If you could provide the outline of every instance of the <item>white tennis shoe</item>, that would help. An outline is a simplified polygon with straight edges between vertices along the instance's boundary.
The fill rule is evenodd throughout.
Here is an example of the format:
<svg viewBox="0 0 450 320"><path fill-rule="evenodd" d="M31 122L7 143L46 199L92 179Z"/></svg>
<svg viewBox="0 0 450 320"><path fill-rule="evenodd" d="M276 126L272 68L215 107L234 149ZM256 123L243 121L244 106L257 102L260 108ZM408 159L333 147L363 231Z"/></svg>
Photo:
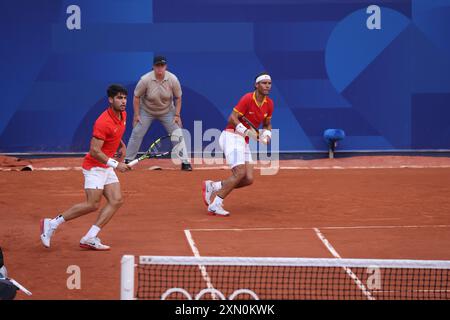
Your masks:
<svg viewBox="0 0 450 320"><path fill-rule="evenodd" d="M51 227L50 223L51 219L47 218L40 220L40 224L41 236L40 234L41 241L44 246L44 247L49 248L50 246L50 241L53 234L56 229Z"/></svg>
<svg viewBox="0 0 450 320"><path fill-rule="evenodd" d="M213 185L212 186L213 181L209 180L205 180L202 184L202 194L205 205L208 206L211 204L211 196L214 190Z"/></svg>
<svg viewBox="0 0 450 320"><path fill-rule="evenodd" d="M101 243L101 240L97 237L86 239L83 237L80 241L80 246L81 248L94 250L101 251L105 251L110 250L110 246L105 245Z"/></svg>
<svg viewBox="0 0 450 320"><path fill-rule="evenodd" d="M221 205L216 204L210 204L208 207L208 214L211 215L225 216L229 216L230 214L229 212L224 209L223 208Z"/></svg>

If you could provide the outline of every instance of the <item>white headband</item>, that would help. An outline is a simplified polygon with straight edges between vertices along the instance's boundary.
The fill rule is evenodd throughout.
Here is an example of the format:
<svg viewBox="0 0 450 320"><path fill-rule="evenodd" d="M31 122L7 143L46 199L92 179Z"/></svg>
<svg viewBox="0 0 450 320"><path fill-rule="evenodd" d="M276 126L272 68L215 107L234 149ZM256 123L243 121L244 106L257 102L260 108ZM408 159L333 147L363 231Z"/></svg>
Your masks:
<svg viewBox="0 0 450 320"><path fill-rule="evenodd" d="M265 74L263 75L262 75L258 77L257 78L255 82L256 83L258 83L264 80L271 80L271 77L269 75Z"/></svg>

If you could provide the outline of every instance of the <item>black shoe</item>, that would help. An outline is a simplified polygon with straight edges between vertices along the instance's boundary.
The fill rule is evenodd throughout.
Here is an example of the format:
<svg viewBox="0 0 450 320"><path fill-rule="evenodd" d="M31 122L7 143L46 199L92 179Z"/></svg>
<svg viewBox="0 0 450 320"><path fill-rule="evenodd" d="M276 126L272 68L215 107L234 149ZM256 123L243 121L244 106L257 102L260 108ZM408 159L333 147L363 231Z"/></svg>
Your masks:
<svg viewBox="0 0 450 320"><path fill-rule="evenodd" d="M130 163L132 161L128 159L125 159L124 162L126 164Z"/></svg>
<svg viewBox="0 0 450 320"><path fill-rule="evenodd" d="M182 163L181 168L181 170L186 171L192 171L192 168L190 164L188 163Z"/></svg>

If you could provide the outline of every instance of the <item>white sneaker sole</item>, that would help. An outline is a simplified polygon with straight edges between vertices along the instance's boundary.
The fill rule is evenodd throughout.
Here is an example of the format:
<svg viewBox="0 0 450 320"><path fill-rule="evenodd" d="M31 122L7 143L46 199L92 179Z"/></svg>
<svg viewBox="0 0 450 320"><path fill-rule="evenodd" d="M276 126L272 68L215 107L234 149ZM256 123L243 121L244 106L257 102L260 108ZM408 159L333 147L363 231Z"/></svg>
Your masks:
<svg viewBox="0 0 450 320"><path fill-rule="evenodd" d="M46 242L46 238L43 237L44 233L44 229L45 219L41 219L40 222L40 231L41 233L40 238L42 243L45 248L50 248L50 243L47 244Z"/></svg>
<svg viewBox="0 0 450 320"><path fill-rule="evenodd" d="M209 204L206 198L206 180L202 182L202 197L205 205L208 206L210 205L210 202Z"/></svg>
<svg viewBox="0 0 450 320"><path fill-rule="evenodd" d="M230 216L230 213L225 214L221 214L214 212L208 210L208 215L215 216L227 217Z"/></svg>
<svg viewBox="0 0 450 320"><path fill-rule="evenodd" d="M80 243L79 246L84 249L87 249L97 251L109 251L110 249L110 247L106 248L97 248L88 244L86 244Z"/></svg>

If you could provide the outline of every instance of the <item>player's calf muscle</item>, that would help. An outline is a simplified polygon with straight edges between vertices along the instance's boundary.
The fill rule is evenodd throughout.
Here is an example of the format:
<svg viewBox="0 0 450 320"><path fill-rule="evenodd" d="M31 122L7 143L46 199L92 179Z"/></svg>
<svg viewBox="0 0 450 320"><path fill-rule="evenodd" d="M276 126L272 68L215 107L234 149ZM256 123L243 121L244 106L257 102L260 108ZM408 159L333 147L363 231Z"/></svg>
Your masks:
<svg viewBox="0 0 450 320"><path fill-rule="evenodd" d="M99 203L90 203L86 202L84 203L80 203L75 205L65 212L62 215L65 221L68 221L76 218L83 215L96 211L99 207Z"/></svg>

